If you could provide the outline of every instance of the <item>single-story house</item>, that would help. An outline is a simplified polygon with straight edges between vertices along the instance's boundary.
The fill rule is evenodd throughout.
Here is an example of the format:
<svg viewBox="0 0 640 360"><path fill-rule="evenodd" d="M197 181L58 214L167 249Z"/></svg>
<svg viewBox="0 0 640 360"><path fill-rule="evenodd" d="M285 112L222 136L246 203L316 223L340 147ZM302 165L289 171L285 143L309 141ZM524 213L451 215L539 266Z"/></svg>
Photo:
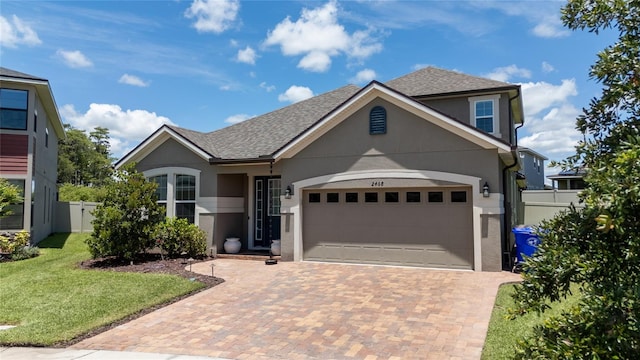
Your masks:
<svg viewBox="0 0 640 360"><path fill-rule="evenodd" d="M524 125L521 86L432 67L428 67L384 83L373 81L363 87L348 85L237 124L211 132L200 132L169 125L162 126L116 163L117 168L131 162L150 179L158 183L158 200L166 206L167 216L184 217L206 231L211 252L220 253L226 237L240 237L243 249L267 250L273 240L281 239L282 260L378 264L486 271L498 271L508 266L512 227L519 197L514 175L520 166L517 148L517 128Z"/></svg>

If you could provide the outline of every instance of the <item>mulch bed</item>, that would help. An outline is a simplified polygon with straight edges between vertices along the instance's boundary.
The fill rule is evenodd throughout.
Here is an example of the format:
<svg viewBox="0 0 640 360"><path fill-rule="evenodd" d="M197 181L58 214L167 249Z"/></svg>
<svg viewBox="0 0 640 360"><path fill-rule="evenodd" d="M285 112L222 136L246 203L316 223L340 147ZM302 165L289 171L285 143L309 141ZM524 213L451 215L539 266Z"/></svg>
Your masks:
<svg viewBox="0 0 640 360"><path fill-rule="evenodd" d="M131 262L125 261L120 261L113 258L102 258L82 261L79 265L80 268L88 270L130 272L172 274L203 283L206 287L173 299L167 302L148 308L139 311L113 323L101 327L79 336L71 340L62 342L55 344L55 347L67 347L128 322L173 303L220 284L224 282L224 279L195 273L184 269L190 265L186 259L162 259L159 254L146 254L140 256ZM212 260L212 258L195 259L192 264L205 261Z"/></svg>

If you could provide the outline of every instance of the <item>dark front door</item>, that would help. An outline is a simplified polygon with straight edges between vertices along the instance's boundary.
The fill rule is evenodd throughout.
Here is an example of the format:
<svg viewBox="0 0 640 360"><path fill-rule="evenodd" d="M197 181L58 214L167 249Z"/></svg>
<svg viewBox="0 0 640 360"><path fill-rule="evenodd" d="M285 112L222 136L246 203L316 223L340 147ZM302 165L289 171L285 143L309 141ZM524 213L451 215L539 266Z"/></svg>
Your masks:
<svg viewBox="0 0 640 360"><path fill-rule="evenodd" d="M255 178L254 217L254 247L270 247L271 240L280 239L280 204L281 182L280 177L271 177L266 176Z"/></svg>

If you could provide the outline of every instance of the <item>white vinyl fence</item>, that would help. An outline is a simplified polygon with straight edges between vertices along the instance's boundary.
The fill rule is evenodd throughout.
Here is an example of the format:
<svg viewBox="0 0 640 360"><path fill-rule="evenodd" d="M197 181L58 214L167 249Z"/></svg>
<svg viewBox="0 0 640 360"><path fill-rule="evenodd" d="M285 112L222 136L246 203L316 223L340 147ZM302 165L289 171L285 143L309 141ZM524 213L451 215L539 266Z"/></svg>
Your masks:
<svg viewBox="0 0 640 360"><path fill-rule="evenodd" d="M524 210L524 224L531 225L535 225L545 219L549 219L559 212L566 209L572 204L577 208L584 207L579 202L578 194L581 190L526 190L522 192L522 199Z"/></svg>
<svg viewBox="0 0 640 360"><path fill-rule="evenodd" d="M54 231L62 233L75 232L79 233L88 232L92 232L93 228L91 222L94 218L92 214L93 211L99 203L91 202L57 202L56 205Z"/></svg>

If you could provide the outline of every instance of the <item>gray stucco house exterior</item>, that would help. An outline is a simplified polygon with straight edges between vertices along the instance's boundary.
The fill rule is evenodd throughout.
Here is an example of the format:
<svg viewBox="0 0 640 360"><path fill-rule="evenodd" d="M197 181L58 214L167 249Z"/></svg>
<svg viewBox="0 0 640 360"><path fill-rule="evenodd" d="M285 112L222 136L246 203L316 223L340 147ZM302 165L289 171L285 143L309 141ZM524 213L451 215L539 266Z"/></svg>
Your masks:
<svg viewBox="0 0 640 360"><path fill-rule="evenodd" d="M514 173L521 168L516 144L517 130L524 123L520 86L432 67L428 67L384 83L374 81L363 87L349 85L222 129L205 133L172 126L162 126L117 163L116 168L135 161L137 169L159 184L158 198L166 207L168 216L186 217L206 231L212 252L222 253L225 237L240 237L244 249L268 249L272 239L281 239L282 259L413 266L482 271L498 271L508 265L511 233L519 196Z"/></svg>
<svg viewBox="0 0 640 360"><path fill-rule="evenodd" d="M544 163L548 158L532 149L524 147L518 147L522 169L518 172L524 176L525 189L529 190L545 190L545 167Z"/></svg>
<svg viewBox="0 0 640 360"><path fill-rule="evenodd" d="M54 231L54 210L57 197L57 168L58 140L66 136L48 80L43 78L0 67L0 177L23 189L23 204L10 205L14 214L0 219L0 231L14 232L23 230L30 231L32 243L37 243Z"/></svg>

